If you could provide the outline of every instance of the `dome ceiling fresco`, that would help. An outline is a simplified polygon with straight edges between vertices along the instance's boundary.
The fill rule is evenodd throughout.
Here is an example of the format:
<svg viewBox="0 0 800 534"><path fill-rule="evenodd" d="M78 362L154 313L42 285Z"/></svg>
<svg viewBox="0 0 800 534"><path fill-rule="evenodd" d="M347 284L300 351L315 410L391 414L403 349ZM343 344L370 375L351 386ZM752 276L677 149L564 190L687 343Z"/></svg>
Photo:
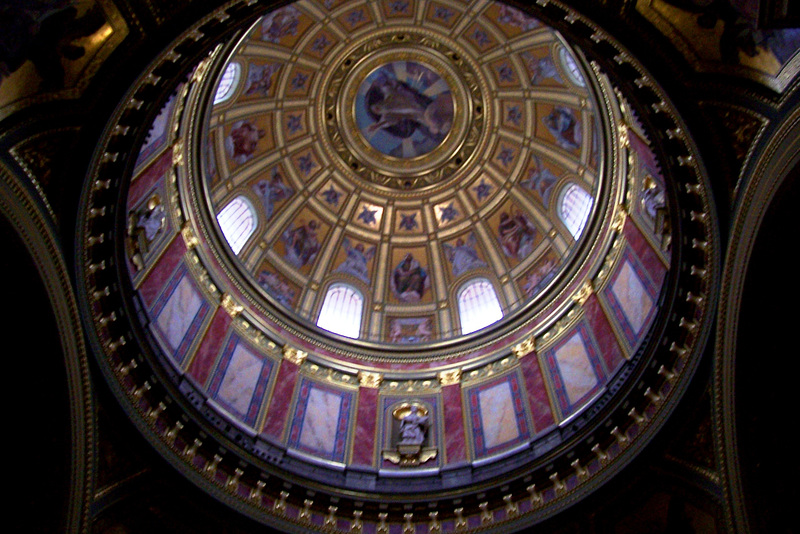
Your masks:
<svg viewBox="0 0 800 534"><path fill-rule="evenodd" d="M121 185L112 149L138 96L120 106L97 156L93 186L85 191L84 276L99 344L108 358L101 365L140 428L162 454L203 489L257 519L288 531L327 530L439 532L517 528L557 512L614 475L659 428L694 370L707 290L705 255L713 236L702 214L710 208L704 180L691 144L667 101L638 108L604 64L531 13L500 3L447 0L301 1L270 11L248 5L225 39L210 40L143 125ZM115 212L104 203L118 192L120 226L113 255L101 258L92 225ZM663 135L654 130L647 109L670 119L669 140L682 147L676 166L664 167ZM100 264L123 266L110 284ZM643 73L634 86L661 95ZM141 79L142 87L158 78L156 63ZM676 186L677 167L689 185Z"/></svg>
<svg viewBox="0 0 800 534"><path fill-rule="evenodd" d="M364 301L353 337L380 342L413 344L451 338L464 332L456 300L459 292L475 280L485 281L506 317L537 297L573 261L584 227L601 190L601 136L595 91L578 61L556 32L513 7L494 3L468 15L466 5L401 1L364 5L356 3L296 3L278 10L256 23L227 60L208 115L206 184L215 214L244 200L256 215L257 223L237 253L239 265L268 297L311 322L316 322L330 287L347 283ZM232 233L243 224L237 220L225 223Z"/></svg>

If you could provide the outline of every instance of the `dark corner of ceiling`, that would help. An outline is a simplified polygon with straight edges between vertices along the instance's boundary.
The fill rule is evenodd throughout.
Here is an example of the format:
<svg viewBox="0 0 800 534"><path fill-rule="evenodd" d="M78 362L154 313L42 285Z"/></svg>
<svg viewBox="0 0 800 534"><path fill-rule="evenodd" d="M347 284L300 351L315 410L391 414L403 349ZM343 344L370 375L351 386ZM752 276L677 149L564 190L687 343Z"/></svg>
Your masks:
<svg viewBox="0 0 800 534"><path fill-rule="evenodd" d="M772 533L796 532L797 524L795 510L800 494L795 481L800 474L796 460L796 439L792 438L797 386L795 382L800 372L796 337L797 313L794 307L797 295L797 264L792 258L798 245L796 212L800 196L797 184L800 174L800 166L796 166L787 176L774 196L757 235L744 287L737 342L738 352L735 382L737 433L742 480L751 532Z"/></svg>

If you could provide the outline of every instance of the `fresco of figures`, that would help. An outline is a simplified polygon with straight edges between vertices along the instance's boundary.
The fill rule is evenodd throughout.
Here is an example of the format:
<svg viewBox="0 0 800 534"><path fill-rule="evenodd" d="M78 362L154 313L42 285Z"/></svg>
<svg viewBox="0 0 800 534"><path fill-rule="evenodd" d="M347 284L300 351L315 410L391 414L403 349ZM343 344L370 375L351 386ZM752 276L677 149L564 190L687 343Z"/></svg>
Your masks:
<svg viewBox="0 0 800 534"><path fill-rule="evenodd" d="M414 62L398 61L382 66L369 74L362 84L356 98L356 120L361 133L371 146L383 154L400 158L410 158L425 154L436 148L448 134L452 125L454 110L450 89L440 76L426 66Z"/></svg>

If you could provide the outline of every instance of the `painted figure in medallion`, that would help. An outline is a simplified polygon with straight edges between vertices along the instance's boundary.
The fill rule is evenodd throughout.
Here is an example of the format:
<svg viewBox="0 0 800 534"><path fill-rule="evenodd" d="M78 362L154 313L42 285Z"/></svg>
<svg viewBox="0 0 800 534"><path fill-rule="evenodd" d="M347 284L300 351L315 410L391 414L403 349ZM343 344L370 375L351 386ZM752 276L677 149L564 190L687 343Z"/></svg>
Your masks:
<svg viewBox="0 0 800 534"><path fill-rule="evenodd" d="M549 200L554 186L558 181L558 177L550 171L547 167L543 166L539 156L533 155L534 166L529 171L529 175L527 179L520 182L520 185L539 194L545 206L549 206Z"/></svg>
<svg viewBox="0 0 800 534"><path fill-rule="evenodd" d="M446 83L434 72L427 67L416 63L401 61L382 66L368 76L363 83L356 100L356 114L358 125L364 136L373 147L384 154L404 158L415 157L429 152L438 146L452 127L454 109L452 95Z"/></svg>
<svg viewBox="0 0 800 534"><path fill-rule="evenodd" d="M281 65L277 63L273 63L261 65L250 63L248 71L247 88L244 95L252 95L257 94L261 96L267 96L272 85L273 75L280 70Z"/></svg>
<svg viewBox="0 0 800 534"><path fill-rule="evenodd" d="M556 67L552 58L549 54L540 58L529 52L525 51L521 55L530 74L530 80L533 85L538 85L548 78L562 84L564 83L559 72Z"/></svg>
<svg viewBox="0 0 800 534"><path fill-rule="evenodd" d="M418 302L422 297L426 288L430 283L426 272L412 254L408 253L396 267L391 278L391 287L397 298L402 302Z"/></svg>
<svg viewBox="0 0 800 534"><path fill-rule="evenodd" d="M524 281L523 290L527 298L531 298L539 292L555 275L555 268L557 264L554 259L548 258L539 264L525 277Z"/></svg>

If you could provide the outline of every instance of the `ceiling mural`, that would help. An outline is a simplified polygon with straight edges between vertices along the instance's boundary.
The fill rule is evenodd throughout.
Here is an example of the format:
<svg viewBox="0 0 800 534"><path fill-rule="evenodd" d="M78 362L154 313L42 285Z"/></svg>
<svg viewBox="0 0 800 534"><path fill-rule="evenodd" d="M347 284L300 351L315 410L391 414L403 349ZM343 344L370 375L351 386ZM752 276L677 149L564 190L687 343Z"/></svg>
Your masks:
<svg viewBox="0 0 800 534"><path fill-rule="evenodd" d="M235 48L223 66L208 117L207 152L206 182L216 214L237 197L247 197L257 212L257 228L237 255L239 262L274 300L314 323L331 283L350 282L365 299L360 339L391 343L406 326L418 324L427 334L402 339L430 340L456 337L463 331L449 295L478 275L490 281L506 316L526 303L572 259L579 244L557 212L566 184L577 184L594 205L600 196L600 140L596 89L587 84L588 73L555 31L508 5L490 4L477 15L462 16L463 5L456 3L379 2L372 6L297 3L278 10L257 23ZM539 283L528 283L535 272ZM325 95L312 101L308 94Z"/></svg>

